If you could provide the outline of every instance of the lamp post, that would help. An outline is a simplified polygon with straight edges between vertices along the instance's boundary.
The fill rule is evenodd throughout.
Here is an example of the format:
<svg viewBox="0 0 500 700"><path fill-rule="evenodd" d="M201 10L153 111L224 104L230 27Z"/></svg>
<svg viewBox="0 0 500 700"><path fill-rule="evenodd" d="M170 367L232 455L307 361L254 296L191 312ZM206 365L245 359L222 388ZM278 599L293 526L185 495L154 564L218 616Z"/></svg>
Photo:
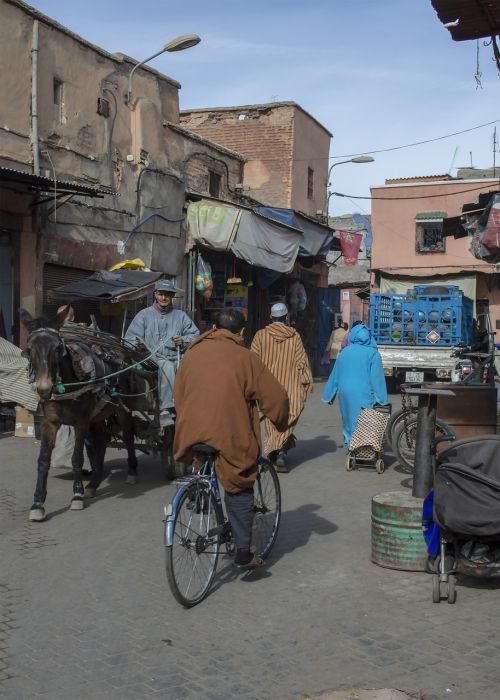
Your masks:
<svg viewBox="0 0 500 700"><path fill-rule="evenodd" d="M170 52L181 51L192 47L198 44L202 40L197 34L187 34L176 37L169 42L159 51L151 56L136 64L131 71L128 78L128 89L125 95L125 100L126 104L130 104L132 92L132 82L133 76L136 70L153 59L165 52Z"/></svg>
<svg viewBox="0 0 500 700"><path fill-rule="evenodd" d="M327 191L326 214L326 222L328 225L329 213L329 200L333 193L328 189L330 186L330 178L332 170L335 166L347 163L365 163L374 162L375 159L371 156L366 155L362 155L346 160L337 162L332 164L328 170L327 181Z"/></svg>

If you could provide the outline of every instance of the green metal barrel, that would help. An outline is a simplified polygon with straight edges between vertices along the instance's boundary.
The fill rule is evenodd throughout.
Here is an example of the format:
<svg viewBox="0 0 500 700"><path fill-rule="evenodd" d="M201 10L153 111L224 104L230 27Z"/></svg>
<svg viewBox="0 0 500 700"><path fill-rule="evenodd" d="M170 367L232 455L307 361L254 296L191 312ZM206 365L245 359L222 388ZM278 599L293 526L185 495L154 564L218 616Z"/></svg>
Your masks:
<svg viewBox="0 0 500 700"><path fill-rule="evenodd" d="M426 546L422 533L421 521L422 517L422 499L413 497L406 491L397 491L375 495L372 500L372 561L381 566L400 570L417 571L424 571L427 558Z"/></svg>

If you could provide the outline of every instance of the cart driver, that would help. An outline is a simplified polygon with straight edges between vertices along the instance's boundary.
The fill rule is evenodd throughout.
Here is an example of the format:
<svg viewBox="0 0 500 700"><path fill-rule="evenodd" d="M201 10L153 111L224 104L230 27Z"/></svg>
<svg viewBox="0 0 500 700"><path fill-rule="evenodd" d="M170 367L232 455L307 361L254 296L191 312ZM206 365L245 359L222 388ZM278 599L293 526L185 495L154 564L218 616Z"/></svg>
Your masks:
<svg viewBox="0 0 500 700"><path fill-rule="evenodd" d="M160 404L160 416L166 416L173 413L173 388L179 351L183 352L199 335L199 330L189 316L184 311L173 308L173 300L176 293L176 289L173 283L165 279L161 279L155 285L153 305L138 312L132 321L125 335L125 339L136 344L140 340L153 354L153 359L158 365L158 392ZM165 423L165 418L160 422Z"/></svg>

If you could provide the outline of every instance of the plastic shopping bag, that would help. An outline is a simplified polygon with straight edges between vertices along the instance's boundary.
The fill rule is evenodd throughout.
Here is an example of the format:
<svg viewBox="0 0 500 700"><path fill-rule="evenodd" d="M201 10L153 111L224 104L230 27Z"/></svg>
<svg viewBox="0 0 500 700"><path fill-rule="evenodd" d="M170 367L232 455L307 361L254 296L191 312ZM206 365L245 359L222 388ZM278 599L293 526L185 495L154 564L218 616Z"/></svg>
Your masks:
<svg viewBox="0 0 500 700"><path fill-rule="evenodd" d="M198 256L195 283L196 290L201 293L204 297L209 299L212 295L213 289L213 283L212 272L210 264L206 262L200 255Z"/></svg>

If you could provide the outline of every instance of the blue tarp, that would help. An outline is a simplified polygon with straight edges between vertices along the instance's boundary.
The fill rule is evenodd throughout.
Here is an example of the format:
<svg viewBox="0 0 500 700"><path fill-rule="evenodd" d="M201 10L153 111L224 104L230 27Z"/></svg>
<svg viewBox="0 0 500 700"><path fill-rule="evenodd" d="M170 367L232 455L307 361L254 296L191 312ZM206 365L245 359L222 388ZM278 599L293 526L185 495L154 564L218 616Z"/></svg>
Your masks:
<svg viewBox="0 0 500 700"><path fill-rule="evenodd" d="M266 207L254 207L253 211L259 215L287 226L293 228L302 234L302 237L299 249L298 257L326 256L326 253L330 250L333 238L333 230L318 223L312 221L291 209Z"/></svg>

